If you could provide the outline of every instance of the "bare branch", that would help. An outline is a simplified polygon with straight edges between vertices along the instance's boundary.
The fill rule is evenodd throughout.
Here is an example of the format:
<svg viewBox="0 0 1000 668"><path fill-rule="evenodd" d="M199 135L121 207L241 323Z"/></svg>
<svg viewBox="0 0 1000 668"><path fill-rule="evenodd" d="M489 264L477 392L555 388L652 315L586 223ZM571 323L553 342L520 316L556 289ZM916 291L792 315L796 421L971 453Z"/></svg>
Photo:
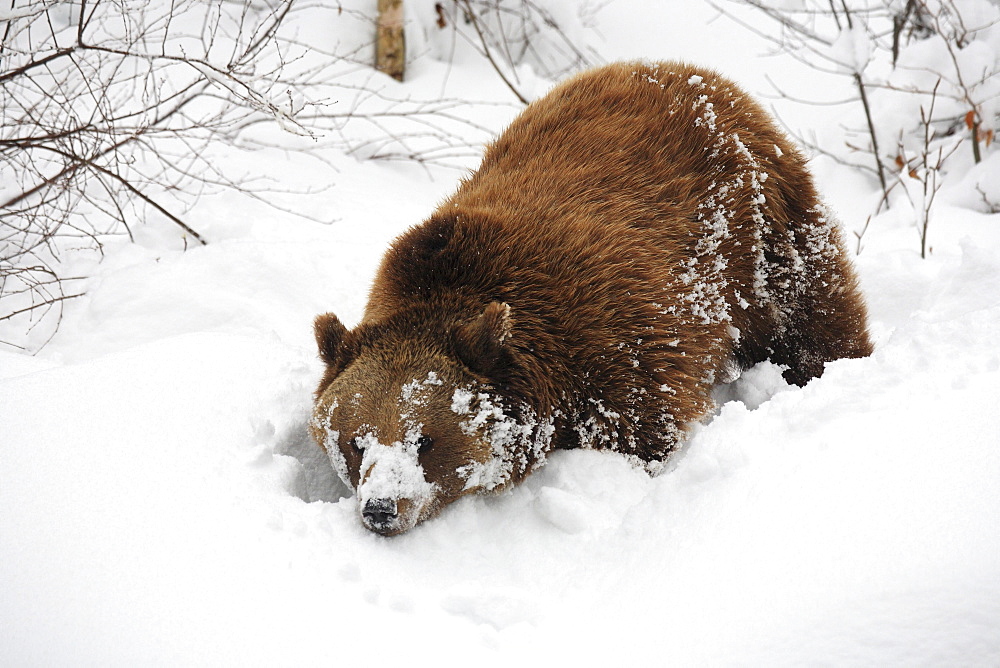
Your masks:
<svg viewBox="0 0 1000 668"><path fill-rule="evenodd" d="M521 103L526 105L530 102L523 96L506 76L493 57L488 44L478 20L471 6L469 0L459 0L465 8L467 20L471 23L479 39L482 50L482 52L503 82L513 93Z"/></svg>

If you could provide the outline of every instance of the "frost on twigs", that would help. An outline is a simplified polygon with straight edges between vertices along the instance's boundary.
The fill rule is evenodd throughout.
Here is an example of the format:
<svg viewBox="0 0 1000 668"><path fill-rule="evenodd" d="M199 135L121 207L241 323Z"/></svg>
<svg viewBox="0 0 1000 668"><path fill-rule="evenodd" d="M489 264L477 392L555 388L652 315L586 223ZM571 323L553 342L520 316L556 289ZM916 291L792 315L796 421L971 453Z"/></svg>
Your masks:
<svg viewBox="0 0 1000 668"><path fill-rule="evenodd" d="M291 94L288 105L281 103L256 90L253 78L236 76L232 73L220 70L205 61L190 61L191 66L216 87L227 92L241 105L262 113L275 121L283 131L315 139L318 134L313 130L304 126L295 117L297 111L291 103Z"/></svg>

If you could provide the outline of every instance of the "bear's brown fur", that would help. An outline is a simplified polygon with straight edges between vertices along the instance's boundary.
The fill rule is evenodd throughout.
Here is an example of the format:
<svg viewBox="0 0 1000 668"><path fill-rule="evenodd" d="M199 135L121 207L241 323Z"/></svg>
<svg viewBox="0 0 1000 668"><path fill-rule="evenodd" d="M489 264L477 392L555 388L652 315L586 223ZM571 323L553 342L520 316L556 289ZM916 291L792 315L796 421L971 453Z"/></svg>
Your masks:
<svg viewBox="0 0 1000 668"><path fill-rule="evenodd" d="M683 437L687 426L710 412L712 385L765 358L786 367L785 378L800 385L822 374L826 361L870 355L865 307L838 230L821 205L802 156L753 99L718 74L677 63L620 63L579 74L530 105L487 150L481 166L427 221L398 237L383 259L362 322L350 332L331 313L317 318L316 335L327 370L318 390L312 431L345 479L358 490L362 519L370 529L386 534L402 532L465 493L497 490L522 479L553 448L594 447L625 453L655 471Z"/></svg>

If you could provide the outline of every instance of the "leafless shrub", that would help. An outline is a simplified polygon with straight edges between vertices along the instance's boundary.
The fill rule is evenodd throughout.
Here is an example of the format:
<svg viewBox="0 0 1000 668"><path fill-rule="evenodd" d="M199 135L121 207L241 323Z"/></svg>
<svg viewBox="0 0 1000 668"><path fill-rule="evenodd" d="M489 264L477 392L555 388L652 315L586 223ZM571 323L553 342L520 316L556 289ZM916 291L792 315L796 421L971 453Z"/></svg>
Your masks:
<svg viewBox="0 0 1000 668"><path fill-rule="evenodd" d="M414 160L438 164L464 164L490 131L470 121L479 103L463 100L416 100L391 93L393 83L370 71L367 55L374 37L374 17L324 1L290 0L15 0L0 12L0 220L0 323L9 331L26 330L45 320L57 326L63 303L81 293L64 282L61 259L70 249L101 249L107 235L128 234L148 218L175 226L185 246L209 241L191 218L197 200L208 193L230 190L279 206L296 187L264 175L224 168L226 151L295 147L324 162L325 149L334 148L362 158ZM345 44L313 27L323 22L334 27L350 20L371 34ZM314 187L300 187L300 193L316 192ZM282 130L278 140L269 126Z"/></svg>
<svg viewBox="0 0 1000 668"><path fill-rule="evenodd" d="M922 143L915 155L911 155L901 141L899 147L899 156L903 166L900 172L899 180L913 208L916 218L916 226L920 239L921 257L925 259L928 251L928 230L932 215L934 201L941 186L941 171L946 159L958 146L958 142L953 142L950 151L946 151L946 146L935 141L935 134L931 121L934 116L934 108L937 101L937 90L940 83L933 88L929 108L920 107L920 117L922 129Z"/></svg>
<svg viewBox="0 0 1000 668"><path fill-rule="evenodd" d="M1000 8L987 0L802 0L794 10L759 0L728 0L728 6L716 5L719 10L740 22L735 6L745 6L774 21L777 31L760 30L744 20L744 24L811 68L850 78L855 96L838 102L858 109L864 120L865 128L845 127L845 134L866 137L862 144L847 144L855 156L864 156L861 162L844 155L840 147L821 146L799 138L811 148L877 176L883 195L881 205L889 206L891 190L909 176L914 155L929 158L925 173L935 193L949 157L955 154L956 143L968 145L974 161L981 161L983 149L991 145L1000 121L1000 30ZM779 95L795 99L779 88Z"/></svg>

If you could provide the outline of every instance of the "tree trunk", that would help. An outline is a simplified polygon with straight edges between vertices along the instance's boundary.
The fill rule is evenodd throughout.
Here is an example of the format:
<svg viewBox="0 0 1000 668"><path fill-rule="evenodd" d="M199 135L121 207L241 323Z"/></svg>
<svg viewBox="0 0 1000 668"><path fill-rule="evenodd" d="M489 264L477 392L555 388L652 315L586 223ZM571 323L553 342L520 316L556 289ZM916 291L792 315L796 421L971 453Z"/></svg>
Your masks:
<svg viewBox="0 0 1000 668"><path fill-rule="evenodd" d="M405 45L403 13L403 0L378 0L377 38L376 43L376 69L390 76L399 81L403 80L406 54Z"/></svg>

